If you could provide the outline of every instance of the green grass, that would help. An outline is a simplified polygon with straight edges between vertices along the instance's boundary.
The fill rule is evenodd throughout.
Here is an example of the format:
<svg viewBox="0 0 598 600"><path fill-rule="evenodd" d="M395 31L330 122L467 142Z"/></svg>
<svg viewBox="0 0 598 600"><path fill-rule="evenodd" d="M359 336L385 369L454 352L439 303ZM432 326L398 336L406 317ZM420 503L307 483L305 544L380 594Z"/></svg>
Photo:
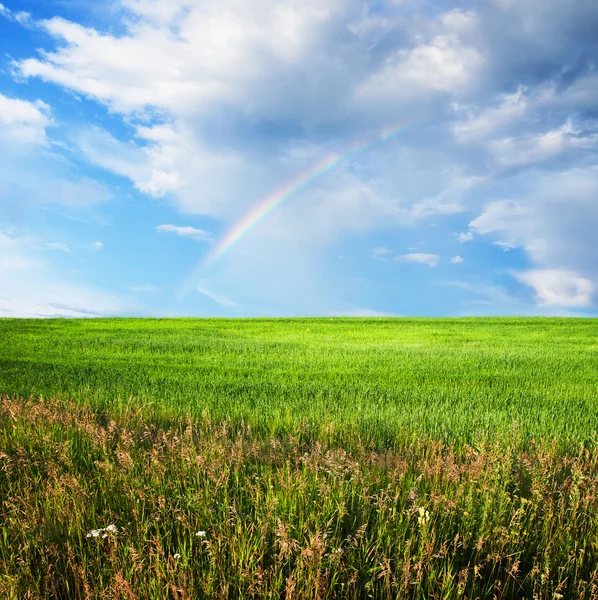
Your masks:
<svg viewBox="0 0 598 600"><path fill-rule="evenodd" d="M166 411L201 415L207 408L214 418L242 419L258 430L273 434L294 432L298 423L308 422L318 434L333 421L341 437L356 432L379 445L388 445L400 435L423 434L470 442L478 432L502 435L516 425L526 437L556 437L562 442L588 442L596 438L598 407L598 322L592 319L493 319L301 319L279 320L152 320L22 321L0 320L0 391L9 394L92 398L101 403L126 403L132 395L143 402L157 402Z"/></svg>
<svg viewBox="0 0 598 600"><path fill-rule="evenodd" d="M88 320L0 321L0 598L15 599L309 598L477 598L598 599L598 322L590 319L492 319ZM115 526L94 538L91 530Z"/></svg>

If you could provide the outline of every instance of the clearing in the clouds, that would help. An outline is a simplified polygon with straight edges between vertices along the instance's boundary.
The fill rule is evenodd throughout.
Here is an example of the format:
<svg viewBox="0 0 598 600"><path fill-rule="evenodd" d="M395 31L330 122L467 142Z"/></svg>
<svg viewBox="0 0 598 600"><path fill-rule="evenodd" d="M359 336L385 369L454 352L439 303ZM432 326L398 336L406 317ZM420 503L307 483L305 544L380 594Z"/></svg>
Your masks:
<svg viewBox="0 0 598 600"><path fill-rule="evenodd" d="M598 594L598 455L596 448L598 413L598 322L590 319L319 319L275 320L151 320L133 319L28 321L0 320L0 471L0 596L4 598L266 598L595 598Z"/></svg>

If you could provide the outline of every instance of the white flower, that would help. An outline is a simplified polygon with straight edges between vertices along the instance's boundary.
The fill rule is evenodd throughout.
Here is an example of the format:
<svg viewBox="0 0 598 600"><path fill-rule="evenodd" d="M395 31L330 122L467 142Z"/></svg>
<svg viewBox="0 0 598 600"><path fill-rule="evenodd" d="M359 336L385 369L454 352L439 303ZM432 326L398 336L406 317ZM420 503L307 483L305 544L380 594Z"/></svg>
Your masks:
<svg viewBox="0 0 598 600"><path fill-rule="evenodd" d="M205 537L206 535L206 531L201 530L194 534L198 537Z"/></svg>
<svg viewBox="0 0 598 600"><path fill-rule="evenodd" d="M177 554L174 554L174 559L177 560L182 557L181 556L179 553L175 553Z"/></svg>
<svg viewBox="0 0 598 600"><path fill-rule="evenodd" d="M102 529L98 529L94 530L91 530L91 532L87 534L87 536L88 538L93 537L99 537L104 530Z"/></svg>
<svg viewBox="0 0 598 600"><path fill-rule="evenodd" d="M108 532L115 533L117 530L117 528L113 523L105 528L95 529L91 530L86 536L88 538L94 537L95 538L101 536L103 540L108 537Z"/></svg>

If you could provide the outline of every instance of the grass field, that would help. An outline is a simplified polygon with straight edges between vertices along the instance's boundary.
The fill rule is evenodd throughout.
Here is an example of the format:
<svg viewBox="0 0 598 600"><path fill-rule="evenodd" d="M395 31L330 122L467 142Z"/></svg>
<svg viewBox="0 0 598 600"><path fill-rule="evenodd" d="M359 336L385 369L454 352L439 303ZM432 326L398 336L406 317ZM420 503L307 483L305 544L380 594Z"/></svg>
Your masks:
<svg viewBox="0 0 598 600"><path fill-rule="evenodd" d="M588 319L493 319L87 320L0 320L0 579L1 598L598 598L598 321Z"/></svg>

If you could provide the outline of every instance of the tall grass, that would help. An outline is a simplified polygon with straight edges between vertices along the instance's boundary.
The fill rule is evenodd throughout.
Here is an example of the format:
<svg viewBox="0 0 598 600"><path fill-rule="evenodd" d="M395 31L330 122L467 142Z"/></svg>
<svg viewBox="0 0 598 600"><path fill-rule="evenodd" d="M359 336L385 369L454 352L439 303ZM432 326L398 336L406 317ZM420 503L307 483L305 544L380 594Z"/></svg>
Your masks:
<svg viewBox="0 0 598 600"><path fill-rule="evenodd" d="M296 435L269 440L236 423L179 417L168 422L147 407L132 407L117 415L79 404L43 399L16 400L3 397L0 404L1 490L0 589L1 598L424 598L598 598L598 458L595 451L560 452L555 444L532 444L522 448L518 431L509 445L483 438L463 448L427 437L380 452L358 442L347 449L321 442L301 443Z"/></svg>

